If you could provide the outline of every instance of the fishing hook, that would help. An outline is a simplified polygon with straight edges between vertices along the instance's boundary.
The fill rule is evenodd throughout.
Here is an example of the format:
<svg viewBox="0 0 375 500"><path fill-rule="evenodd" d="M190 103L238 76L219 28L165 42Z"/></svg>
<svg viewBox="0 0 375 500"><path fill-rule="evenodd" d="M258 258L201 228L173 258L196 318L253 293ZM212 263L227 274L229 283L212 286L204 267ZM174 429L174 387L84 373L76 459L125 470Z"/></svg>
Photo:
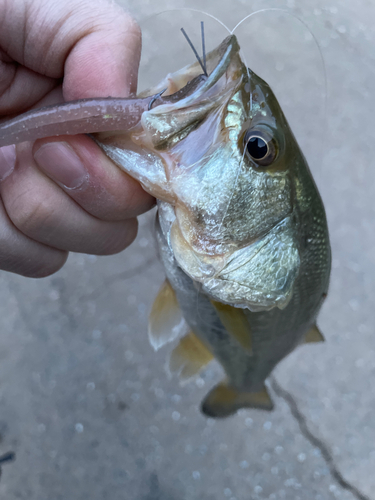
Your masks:
<svg viewBox="0 0 375 500"><path fill-rule="evenodd" d="M148 108L149 112L151 110L152 106L157 99L162 96L162 94L168 89L166 88L157 94L155 94L149 103Z"/></svg>

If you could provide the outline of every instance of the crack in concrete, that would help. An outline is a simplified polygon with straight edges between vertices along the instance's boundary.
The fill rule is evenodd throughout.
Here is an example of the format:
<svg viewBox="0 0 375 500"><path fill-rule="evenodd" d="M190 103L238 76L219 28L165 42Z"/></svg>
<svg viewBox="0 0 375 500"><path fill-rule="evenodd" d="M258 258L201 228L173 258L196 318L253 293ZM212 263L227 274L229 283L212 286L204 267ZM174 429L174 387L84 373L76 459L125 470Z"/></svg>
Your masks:
<svg viewBox="0 0 375 500"><path fill-rule="evenodd" d="M281 397L287 404L293 417L294 417L298 424L302 434L312 445L319 449L329 469L332 476L342 488L350 492L359 500L371 500L367 496L362 493L353 485L348 482L339 471L334 461L332 453L329 448L324 442L324 441L313 434L308 427L306 419L300 410L293 396L289 392L282 388L273 375L270 378L271 386L277 396Z"/></svg>

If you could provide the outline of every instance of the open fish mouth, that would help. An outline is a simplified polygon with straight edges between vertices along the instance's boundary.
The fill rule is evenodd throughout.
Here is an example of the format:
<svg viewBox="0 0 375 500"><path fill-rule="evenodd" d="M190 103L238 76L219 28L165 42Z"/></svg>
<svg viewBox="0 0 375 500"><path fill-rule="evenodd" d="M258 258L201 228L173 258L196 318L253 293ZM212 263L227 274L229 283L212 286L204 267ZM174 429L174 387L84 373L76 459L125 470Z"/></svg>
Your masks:
<svg viewBox="0 0 375 500"><path fill-rule="evenodd" d="M253 312L267 310L277 307L281 309L286 307L292 296L294 283L299 271L300 259L291 216L287 216L273 227L268 233L253 243L226 255L216 255L199 254L193 250L183 237L176 220L171 227L170 242L177 262L184 272L194 280L201 284L203 292L210 296L214 300L229 304L236 307L247 308Z"/></svg>
<svg viewBox="0 0 375 500"><path fill-rule="evenodd" d="M230 35L214 50L207 54L206 65L206 76L202 75L202 70L199 64L196 62L185 67L167 76L155 86L147 89L138 94L138 97L160 94L161 98L160 104L174 104L181 108L188 106L191 102L198 103L200 98L210 98L209 92L215 83L217 83L226 72L233 58L240 50L237 39L234 35ZM204 77L198 81L194 81L199 77ZM180 89L183 92L179 93Z"/></svg>
<svg viewBox="0 0 375 500"><path fill-rule="evenodd" d="M235 36L231 35L206 57L206 74L202 76L200 64L196 63L168 76L154 88L144 91L146 95L160 95L150 108L143 113L139 126L125 138L118 133L97 136L98 142L108 156L132 176L140 181L145 189L159 199L160 203L169 205L168 222L163 214L159 215L169 245L180 268L212 299L230 305L255 311L286 307L291 298L300 263L295 223L292 219L291 181L288 171L294 164L298 147L292 146L288 158L284 154L285 135L275 129L275 113L280 115L280 120L288 133L287 124L268 86L258 77L247 69L240 57L239 46ZM277 155L270 157L270 163L256 163L257 155L246 154L248 143L243 142L249 132L266 147L268 152L277 151ZM294 145L290 132L289 142ZM276 107L274 113L269 105Z"/></svg>

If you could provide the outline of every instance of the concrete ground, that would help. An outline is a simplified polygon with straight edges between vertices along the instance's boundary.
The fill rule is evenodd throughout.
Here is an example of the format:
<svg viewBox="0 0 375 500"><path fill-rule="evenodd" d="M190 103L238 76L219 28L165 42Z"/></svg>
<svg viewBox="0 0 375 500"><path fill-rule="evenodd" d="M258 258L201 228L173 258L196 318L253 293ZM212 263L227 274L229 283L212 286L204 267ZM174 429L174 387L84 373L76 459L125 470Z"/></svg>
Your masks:
<svg viewBox="0 0 375 500"><path fill-rule="evenodd" d="M247 14L264 7L286 7L311 28L323 52L327 71L328 105L324 122L324 74L311 35L297 20L269 12L252 17L247 28L242 27L242 42L249 64L275 88L309 160L327 209L333 252L333 268L330 292L318 321L327 343L299 348L279 365L269 386L277 407L272 414L246 410L222 422L204 418L198 411L199 402L220 376L215 364L193 382L183 386L165 375L166 349L153 353L146 336L147 314L164 275L156 255L152 233L153 213L142 217L138 240L122 255L103 258L72 254L63 270L48 279L31 280L2 272L0 292L0 454L15 451L16 461L2 465L0 498L36 500L125 500L216 500L289 499L294 500L375 499L375 306L375 241L374 96L374 36L375 4L364 0L350 3L343 0L255 1L131 0L125 4L140 21L156 11L178 7L200 8L213 14L232 28ZM184 39L178 34L181 18L192 39L199 32L198 17L186 12L173 22L164 17L143 22L145 52L141 77L141 85L185 64ZM214 45L224 32L207 19L207 43Z"/></svg>

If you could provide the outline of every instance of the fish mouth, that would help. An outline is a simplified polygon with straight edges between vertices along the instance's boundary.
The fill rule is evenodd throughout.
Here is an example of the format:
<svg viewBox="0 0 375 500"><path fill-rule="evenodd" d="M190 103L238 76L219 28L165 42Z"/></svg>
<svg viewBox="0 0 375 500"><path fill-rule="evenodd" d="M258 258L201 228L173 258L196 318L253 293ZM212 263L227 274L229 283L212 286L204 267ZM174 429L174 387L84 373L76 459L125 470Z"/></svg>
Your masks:
<svg viewBox="0 0 375 500"><path fill-rule="evenodd" d="M185 273L194 281L200 283L202 291L214 300L241 308L247 308L253 312L269 310L275 307L282 309L286 307L292 297L294 284L299 272L300 262L299 251L291 214L276 224L262 237L246 246L226 254L216 255L200 254L193 249L185 239L178 225L177 219L173 223L170 234L170 243L178 264Z"/></svg>
<svg viewBox="0 0 375 500"><path fill-rule="evenodd" d="M138 144L157 151L164 151L169 149L184 138L202 122L210 112L218 108L230 99L235 91L241 84L243 77L239 69L242 64L239 54L239 46L235 36L231 35L224 40L218 48L207 54L207 75L202 75L199 64L195 63L169 75L155 87L142 92L139 96L160 94L149 110L143 113L140 124L142 130L132 135L132 140Z"/></svg>
<svg viewBox="0 0 375 500"><path fill-rule="evenodd" d="M238 53L240 49L237 39L235 35L230 35L222 41L220 45L214 50L207 54L206 64L208 76L202 75L202 71L198 62L196 62L168 75L154 87L145 90L138 94L138 97L144 97L161 94L156 105L178 104L181 108L190 105L191 101L196 101L201 97L205 96L211 88L226 72L234 54Z"/></svg>

